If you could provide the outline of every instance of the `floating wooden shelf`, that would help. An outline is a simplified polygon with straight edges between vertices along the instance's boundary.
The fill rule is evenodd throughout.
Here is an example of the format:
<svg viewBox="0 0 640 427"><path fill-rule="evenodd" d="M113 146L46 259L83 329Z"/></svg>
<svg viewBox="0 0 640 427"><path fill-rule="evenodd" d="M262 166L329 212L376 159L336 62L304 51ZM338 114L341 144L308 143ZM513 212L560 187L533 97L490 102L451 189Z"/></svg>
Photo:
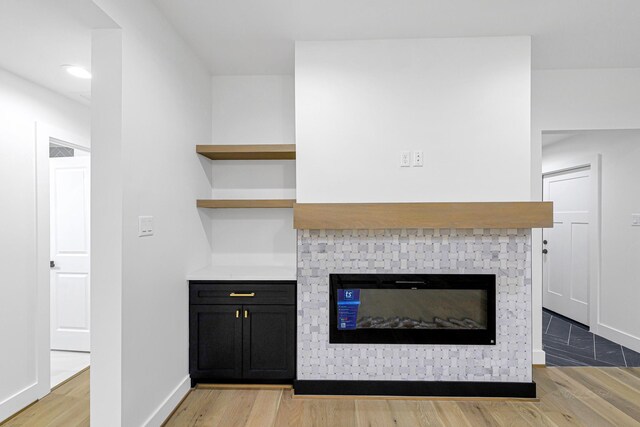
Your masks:
<svg viewBox="0 0 640 427"><path fill-rule="evenodd" d="M196 145L196 152L213 160L292 160L296 158L295 144L259 144L257 145Z"/></svg>
<svg viewBox="0 0 640 427"><path fill-rule="evenodd" d="M220 199L201 199L197 201L197 207L202 208L279 208L292 208L295 203L295 199L228 199L224 200Z"/></svg>
<svg viewBox="0 0 640 427"><path fill-rule="evenodd" d="M470 203L374 203L352 204L306 204L294 203L294 228L299 229L388 229L411 228L457 228L462 229L479 228L508 229L525 228L553 228L553 202L472 202Z"/></svg>

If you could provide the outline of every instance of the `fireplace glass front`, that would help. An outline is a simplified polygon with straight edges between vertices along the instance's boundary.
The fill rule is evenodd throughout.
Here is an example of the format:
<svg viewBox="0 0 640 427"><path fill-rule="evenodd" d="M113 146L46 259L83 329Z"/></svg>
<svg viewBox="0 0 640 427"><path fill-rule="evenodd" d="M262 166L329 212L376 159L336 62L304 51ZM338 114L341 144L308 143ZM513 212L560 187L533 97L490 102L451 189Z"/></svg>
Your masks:
<svg viewBox="0 0 640 427"><path fill-rule="evenodd" d="M330 274L330 343L438 344L495 344L495 275L485 274L414 274L408 275L386 274Z"/></svg>

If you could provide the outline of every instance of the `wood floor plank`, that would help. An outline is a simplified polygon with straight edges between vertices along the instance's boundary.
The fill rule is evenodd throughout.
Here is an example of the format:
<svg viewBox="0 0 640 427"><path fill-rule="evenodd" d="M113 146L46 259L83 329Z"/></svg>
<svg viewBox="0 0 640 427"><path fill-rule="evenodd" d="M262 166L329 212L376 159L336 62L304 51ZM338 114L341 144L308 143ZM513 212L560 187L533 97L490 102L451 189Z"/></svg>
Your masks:
<svg viewBox="0 0 640 427"><path fill-rule="evenodd" d="M540 407L547 416L555 423L559 425L577 426L592 425L599 425L594 423L592 412L586 405L575 398L570 392L557 384L550 376L550 371L557 368L542 368L536 370L534 378L536 382L540 399ZM607 425L607 421L596 415L597 421Z"/></svg>
<svg viewBox="0 0 640 427"><path fill-rule="evenodd" d="M497 425L504 426L528 426L532 424L527 420L529 419L536 418L537 424L535 425L550 425L545 423L543 418L536 410L537 416L529 416L525 420L525 416L508 402L478 402L475 404L480 404L479 412L487 411L495 420ZM466 402L470 404L474 402Z"/></svg>
<svg viewBox="0 0 640 427"><path fill-rule="evenodd" d="M507 403L507 405L511 411L518 413L523 420L530 426L561 427L571 427L577 425L569 422L557 411L553 409L548 409L545 404L539 402L537 403L532 403Z"/></svg>
<svg viewBox="0 0 640 427"><path fill-rule="evenodd" d="M609 368L602 368L598 371L612 377L634 390L640 390L640 377L634 375L631 369Z"/></svg>
<svg viewBox="0 0 640 427"><path fill-rule="evenodd" d="M243 427L247 423L252 408L257 396L258 390L221 390L219 398L215 400L217 401L216 411L211 410L208 414L209 416L202 419L202 423L197 425L209 426L232 427Z"/></svg>
<svg viewBox="0 0 640 427"><path fill-rule="evenodd" d="M640 391L636 391L630 390L624 385L612 378L602 373L596 368L590 368L583 370L572 369L567 369L562 371L563 374L568 376L589 388L593 393L630 417L634 419L640 419Z"/></svg>
<svg viewBox="0 0 640 427"><path fill-rule="evenodd" d="M407 426L415 427L457 426L536 426L562 427L585 426L640 426L640 368L615 368L587 367L557 368L534 368L534 379L537 383L539 402L515 401L502 402L481 400L475 401L444 401L379 399L334 399L292 398L293 390L254 387L250 389L196 389L191 392L167 422L165 426L174 427L182 426L303 427ZM89 426L89 371L57 389L3 424L2 427Z"/></svg>
<svg viewBox="0 0 640 427"><path fill-rule="evenodd" d="M33 405L34 410L25 412L15 419L9 421L4 425L13 427L22 426L58 426L71 425L75 426L88 425L88 402L79 399L67 397L63 399L48 399L44 398L35 405Z"/></svg>
<svg viewBox="0 0 640 427"><path fill-rule="evenodd" d="M297 400L292 398L293 392L292 390L285 390L282 395L275 422L275 426L282 427L290 427L302 425L303 405L305 401L303 400Z"/></svg>
<svg viewBox="0 0 640 427"><path fill-rule="evenodd" d="M358 427L370 427L401 426L412 425L410 424L401 424L395 419L390 406L390 402L385 400L357 400L355 403L356 419Z"/></svg>
<svg viewBox="0 0 640 427"><path fill-rule="evenodd" d="M230 404L233 398L233 394L231 392L210 390L209 393L218 393L215 398L210 401L205 401L202 414L196 421L194 426L215 426L222 422L220 421L223 419L226 407Z"/></svg>
<svg viewBox="0 0 640 427"><path fill-rule="evenodd" d="M352 427L356 425L356 401L340 400L329 400L324 399L320 400L304 400L303 410L301 418L302 423L299 426L306 427L330 427L339 426Z"/></svg>
<svg viewBox="0 0 640 427"><path fill-rule="evenodd" d="M432 403L427 401L394 400L390 400L389 405L393 418L397 421L398 425L423 426L424 427L439 426L443 426L444 424L438 415Z"/></svg>
<svg viewBox="0 0 640 427"><path fill-rule="evenodd" d="M636 367L632 368L629 368L623 369L625 373L640 379L640 367Z"/></svg>
<svg viewBox="0 0 640 427"><path fill-rule="evenodd" d="M565 400L569 405L579 400L582 407L582 413L589 414L592 418L592 425L596 425L629 426L636 425L637 421L620 410L595 393L586 385L574 380L564 372L564 369L553 368L549 368L551 378L568 393L574 398L572 399L567 397Z"/></svg>
<svg viewBox="0 0 640 427"><path fill-rule="evenodd" d="M337 426L354 427L356 424L355 418L356 414L354 400L320 399L294 399L291 390L285 390L283 393L274 425L279 427L283 426L310 427L330 427Z"/></svg>
<svg viewBox="0 0 640 427"><path fill-rule="evenodd" d="M204 390L194 389L190 394L174 413L170 419L164 425L169 427L188 426L194 426L198 424L200 419L204 417L209 409L213 406L215 401L220 396L220 391L214 390Z"/></svg>
<svg viewBox="0 0 640 427"><path fill-rule="evenodd" d="M418 407L421 414L421 420L423 420L423 425L428 426L446 426L445 422L440 416L435 406L434 402L422 401L418 403Z"/></svg>
<svg viewBox="0 0 640 427"><path fill-rule="evenodd" d="M448 426L473 427L461 409L456 402L439 401L433 403L437 413L439 417L447 427Z"/></svg>
<svg viewBox="0 0 640 427"><path fill-rule="evenodd" d="M501 426L506 424L501 424L491 411L489 410L489 406L484 402L459 402L457 403L465 417L466 417L470 424L476 427L484 426L488 427L495 426ZM518 417L521 426L527 424L522 418Z"/></svg>
<svg viewBox="0 0 640 427"><path fill-rule="evenodd" d="M617 383L616 388L622 387L627 393L631 393L634 395L640 395L640 378L628 374L626 369L606 367L607 368L590 368L584 371L590 376L592 376L599 381L609 384L613 381Z"/></svg>
<svg viewBox="0 0 640 427"><path fill-rule="evenodd" d="M574 414L566 408L561 406L551 405L547 402L540 402L536 404L532 404L533 407L527 408L527 405L514 405L515 409L520 412L528 423L533 426L547 425L561 427L569 427L584 426L583 422Z"/></svg>
<svg viewBox="0 0 640 427"><path fill-rule="evenodd" d="M259 390L257 394L246 424L245 427L269 427L274 425L283 392L283 389L275 390Z"/></svg>
<svg viewBox="0 0 640 427"><path fill-rule="evenodd" d="M66 406L64 412L60 413L47 424L47 427L68 427L72 426L77 427L87 427L90 425L89 414L87 411L87 402L85 401L79 400Z"/></svg>

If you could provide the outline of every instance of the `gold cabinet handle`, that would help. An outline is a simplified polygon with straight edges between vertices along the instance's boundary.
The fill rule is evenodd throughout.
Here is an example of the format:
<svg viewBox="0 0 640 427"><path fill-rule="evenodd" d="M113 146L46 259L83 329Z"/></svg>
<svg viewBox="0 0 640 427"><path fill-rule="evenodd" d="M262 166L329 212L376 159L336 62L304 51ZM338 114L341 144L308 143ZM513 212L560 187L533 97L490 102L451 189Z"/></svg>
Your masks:
<svg viewBox="0 0 640 427"><path fill-rule="evenodd" d="M248 310L244 310L244 318L248 318Z"/></svg>
<svg viewBox="0 0 640 427"><path fill-rule="evenodd" d="M236 310L236 318L239 318L240 316L240 310Z"/></svg>
<svg viewBox="0 0 640 427"><path fill-rule="evenodd" d="M255 296L255 292L247 293L237 293L233 292L228 296L233 297L253 297Z"/></svg>

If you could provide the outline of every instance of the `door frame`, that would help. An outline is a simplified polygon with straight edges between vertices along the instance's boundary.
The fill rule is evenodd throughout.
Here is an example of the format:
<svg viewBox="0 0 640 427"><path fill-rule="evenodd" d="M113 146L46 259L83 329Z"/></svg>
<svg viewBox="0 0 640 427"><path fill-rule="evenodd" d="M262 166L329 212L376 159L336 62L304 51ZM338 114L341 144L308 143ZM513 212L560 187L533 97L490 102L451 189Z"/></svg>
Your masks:
<svg viewBox="0 0 640 427"><path fill-rule="evenodd" d="M36 297L37 301L36 310L36 368L37 399L42 398L51 391L50 340L50 269L49 265L50 251L50 206L49 145L51 138L58 144L90 152L90 144L88 140L61 129L56 128L41 122L36 122L36 224L37 264L36 268L37 286Z"/></svg>
<svg viewBox="0 0 640 427"><path fill-rule="evenodd" d="M544 176L590 167L590 174L589 233L589 316L589 327L591 332L597 334L600 317L600 281L601 259L601 165L601 153L582 157L554 162L542 166L541 182L543 199L544 199ZM540 271L544 293L544 277L543 273L544 263L541 263Z"/></svg>

